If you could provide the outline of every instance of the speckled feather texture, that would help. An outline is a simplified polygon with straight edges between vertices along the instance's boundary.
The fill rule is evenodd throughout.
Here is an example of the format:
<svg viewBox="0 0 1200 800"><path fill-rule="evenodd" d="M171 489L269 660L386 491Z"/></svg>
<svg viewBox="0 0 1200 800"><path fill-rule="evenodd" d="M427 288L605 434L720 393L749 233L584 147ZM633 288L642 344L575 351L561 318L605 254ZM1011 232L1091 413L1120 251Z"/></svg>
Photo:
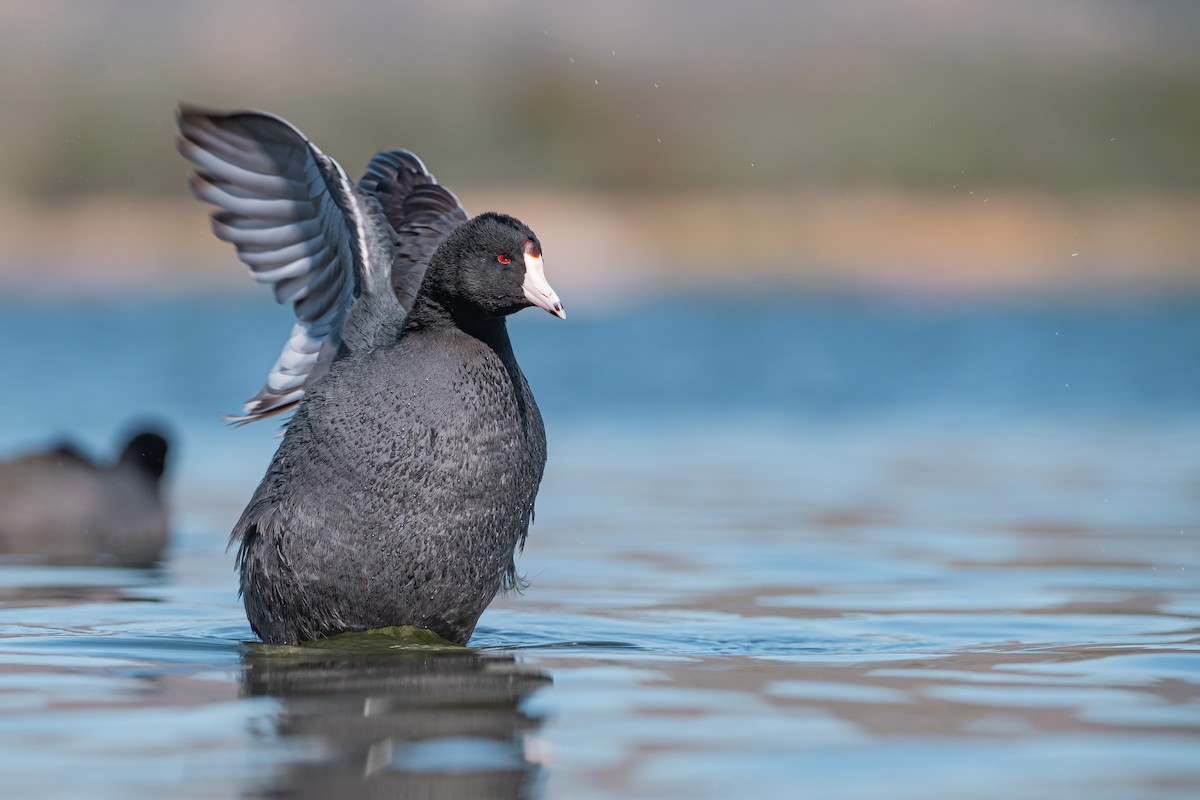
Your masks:
<svg viewBox="0 0 1200 800"><path fill-rule="evenodd" d="M465 644L483 610L514 571L514 550L524 542L546 458L545 432L538 409L504 335L498 343L486 343L451 326L410 329L392 346L338 361L301 405L272 464L234 533L240 540L241 586L250 623L264 642L293 643L346 631L409 624L431 629L448 640Z"/></svg>

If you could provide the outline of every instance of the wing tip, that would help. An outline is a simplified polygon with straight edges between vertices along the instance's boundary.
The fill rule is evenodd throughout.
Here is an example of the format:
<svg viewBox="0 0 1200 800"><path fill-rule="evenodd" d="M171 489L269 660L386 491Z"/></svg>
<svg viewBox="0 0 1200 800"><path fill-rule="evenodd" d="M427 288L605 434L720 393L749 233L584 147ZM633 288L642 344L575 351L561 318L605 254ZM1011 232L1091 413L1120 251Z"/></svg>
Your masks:
<svg viewBox="0 0 1200 800"><path fill-rule="evenodd" d="M266 387L244 403L242 409L243 414L219 414L220 418L226 423L238 427L261 420L282 415L294 411L304 396L303 384L299 387L280 394L272 392Z"/></svg>
<svg viewBox="0 0 1200 800"><path fill-rule="evenodd" d="M223 413L218 416L222 421L234 427L241 427L262 420L283 415L294 411L300 401L296 400L273 408L239 414L229 414Z"/></svg>

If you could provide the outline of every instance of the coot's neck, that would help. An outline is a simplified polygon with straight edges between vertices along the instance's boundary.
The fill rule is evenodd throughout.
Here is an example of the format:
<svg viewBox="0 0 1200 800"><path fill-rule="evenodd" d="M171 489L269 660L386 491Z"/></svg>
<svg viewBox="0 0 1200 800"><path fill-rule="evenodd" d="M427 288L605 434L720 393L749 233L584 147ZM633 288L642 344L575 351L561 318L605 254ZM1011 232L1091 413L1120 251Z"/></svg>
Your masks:
<svg viewBox="0 0 1200 800"><path fill-rule="evenodd" d="M508 334L505 317L491 317L480 314L476 308L467 309L441 298L419 293L406 321L405 331L416 331L422 329L433 331L446 331L457 330L475 338L489 347L498 357L510 381L521 419L525 420L528 415L528 405L526 399L528 388L515 357Z"/></svg>
<svg viewBox="0 0 1200 800"><path fill-rule="evenodd" d="M422 293L416 299L406 321L405 330L422 329L441 329L456 328L488 345L506 362L513 360L511 344L507 330L505 317L493 317L480 314L477 308L465 307L449 300Z"/></svg>

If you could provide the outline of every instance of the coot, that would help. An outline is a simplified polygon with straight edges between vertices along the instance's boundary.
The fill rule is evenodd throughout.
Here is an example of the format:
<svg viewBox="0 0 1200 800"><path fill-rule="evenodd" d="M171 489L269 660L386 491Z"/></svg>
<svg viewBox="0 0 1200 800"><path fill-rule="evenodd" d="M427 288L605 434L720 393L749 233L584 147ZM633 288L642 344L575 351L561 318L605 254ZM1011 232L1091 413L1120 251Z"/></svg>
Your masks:
<svg viewBox="0 0 1200 800"><path fill-rule="evenodd" d="M199 168L189 178L194 195L219 207L212 218L215 235L233 244L255 279L273 286L277 301L292 304L297 321L263 388L244 405L240 423L292 411L281 446L233 532L243 599L252 628L265 642L290 644L343 632L402 625L425 627L454 642L466 643L483 611L501 588L516 585L514 551L524 543L546 459L546 439L538 407L512 351L505 316L533 305L565 318L561 302L544 277L540 240L525 224L505 214L485 213L470 220L456 196L439 184L415 155L401 149L376 154L358 184L289 122L262 112L217 113L181 107L178 150Z"/></svg>
<svg viewBox="0 0 1200 800"><path fill-rule="evenodd" d="M115 463L96 463L67 442L0 463L0 552L27 555L51 564L91 564L145 567L157 563L168 540L168 511L160 489L169 443L160 433L148 430L132 436Z"/></svg>

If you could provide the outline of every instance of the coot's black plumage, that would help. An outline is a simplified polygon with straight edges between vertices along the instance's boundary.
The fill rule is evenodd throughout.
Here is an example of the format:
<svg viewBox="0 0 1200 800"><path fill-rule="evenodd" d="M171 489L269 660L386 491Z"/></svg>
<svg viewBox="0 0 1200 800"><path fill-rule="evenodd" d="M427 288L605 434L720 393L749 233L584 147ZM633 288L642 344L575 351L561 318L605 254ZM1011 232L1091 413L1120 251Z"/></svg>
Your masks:
<svg viewBox="0 0 1200 800"><path fill-rule="evenodd" d="M222 209L213 215L214 232L234 245L257 279L274 285L278 301L293 303L298 321L264 388L245 405L242 422L295 410L274 460L234 530L243 596L251 626L266 643L294 643L343 632L399 625L422 626L464 644L498 589L515 581L514 552L525 540L546 458L545 433L537 405L512 351L504 317L531 304L565 316L542 271L540 242L530 229L513 217L489 212L470 220L455 196L439 185L415 156L402 150L379 153L358 185L289 123L261 112L217 114L184 107L179 116L179 150L201 168L190 179L194 193Z"/></svg>

